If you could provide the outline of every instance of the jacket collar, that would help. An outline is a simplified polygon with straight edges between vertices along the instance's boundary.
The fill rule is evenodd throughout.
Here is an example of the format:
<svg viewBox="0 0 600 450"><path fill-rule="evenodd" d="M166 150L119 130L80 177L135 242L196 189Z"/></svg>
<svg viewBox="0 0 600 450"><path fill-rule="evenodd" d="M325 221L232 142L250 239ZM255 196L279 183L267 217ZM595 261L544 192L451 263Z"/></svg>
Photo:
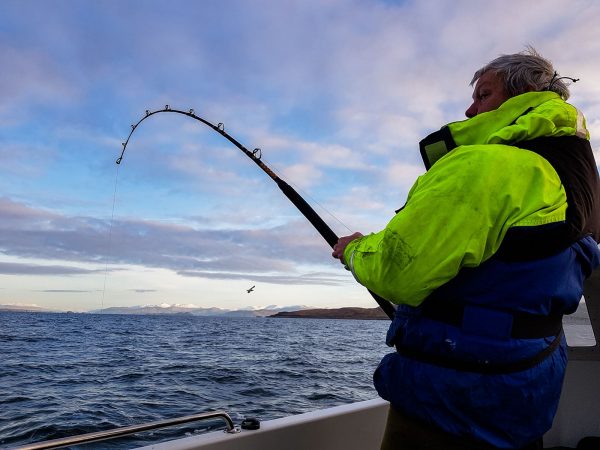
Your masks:
<svg viewBox="0 0 600 450"><path fill-rule="evenodd" d="M575 135L589 139L589 134L586 128L584 116L573 106L562 100L558 94L548 91L541 92L531 92L512 97L505 102L496 110L479 114L472 118L463 121L447 124L456 145L497 144L512 144L541 137Z"/></svg>
<svg viewBox="0 0 600 450"><path fill-rule="evenodd" d="M438 160L454 148L461 145L476 145L495 144L516 145L520 142L531 140L541 137L577 136L586 139L590 139L583 114L573 106L562 100L558 94L548 91L526 93L510 98L495 110L479 114L467 120L451 123L423 139L419 144L422 157L427 170Z"/></svg>

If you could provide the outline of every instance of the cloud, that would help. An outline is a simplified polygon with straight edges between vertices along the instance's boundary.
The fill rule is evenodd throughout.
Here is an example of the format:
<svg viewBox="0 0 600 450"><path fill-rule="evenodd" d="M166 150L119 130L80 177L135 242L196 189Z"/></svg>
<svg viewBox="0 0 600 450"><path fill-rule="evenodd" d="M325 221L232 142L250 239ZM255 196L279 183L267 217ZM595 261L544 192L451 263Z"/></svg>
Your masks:
<svg viewBox="0 0 600 450"><path fill-rule="evenodd" d="M304 188L310 188L312 185L317 184L323 175L323 172L313 165L305 164L293 164L295 165L290 165L284 168L282 175L284 179L295 180L295 183Z"/></svg>
<svg viewBox="0 0 600 450"><path fill-rule="evenodd" d="M141 265L149 267L170 269L184 275L201 274L208 278L214 278L217 273L220 278L264 275L264 279L276 279L284 274L291 274L298 278L297 264L323 264L324 260L330 263L329 259L323 257L324 245L308 234L306 225L255 229L218 230L198 228L183 224L168 224L146 220L115 220L112 226L107 222L85 217L71 217L33 208L5 198L0 200L0 221L2 229L0 244L5 255L13 257L68 261L74 264L110 264L112 270L121 265ZM12 263L1 263L0 271L7 274L28 274L67 275L100 273L105 269L83 269L75 266L39 265ZM305 279L307 284L330 281L315 276ZM107 246L110 232L110 248Z"/></svg>
<svg viewBox="0 0 600 450"><path fill-rule="evenodd" d="M41 290L38 292L53 293L73 293L78 294L85 293L96 292L98 291L89 290L85 290L65 289L44 289L46 290Z"/></svg>
<svg viewBox="0 0 600 450"><path fill-rule="evenodd" d="M331 273L315 274L309 274L289 276L281 275L257 275L253 274L250 278L248 274L225 273L198 271L181 271L177 274L188 277L195 277L220 280L246 280L250 279L254 282L258 282L283 285L324 285L335 286L347 284L348 279Z"/></svg>
<svg viewBox="0 0 600 450"><path fill-rule="evenodd" d="M22 44L10 44L4 39L0 44L0 60L7 62L10 61L10 70L7 66L0 73L0 95L3 100L0 106L0 126L12 125L31 117L33 107L49 103L62 103L76 95L77 91L76 85L69 82L61 68L49 55L38 49L24 48Z"/></svg>
<svg viewBox="0 0 600 450"><path fill-rule="evenodd" d="M387 169L386 172L387 181L390 185L400 187L406 189L411 187L419 176L424 174L425 170L423 165L416 166L416 165L399 162L391 164Z"/></svg>
<svg viewBox="0 0 600 450"><path fill-rule="evenodd" d="M58 276L87 275L97 273L99 272L95 270L88 270L69 266L51 265L43 265L20 263L8 263L0 262L0 273L7 275L37 275ZM58 292L56 291L46 291L44 292ZM76 291L80 293L84 291ZM68 291L60 291L63 292L70 292Z"/></svg>

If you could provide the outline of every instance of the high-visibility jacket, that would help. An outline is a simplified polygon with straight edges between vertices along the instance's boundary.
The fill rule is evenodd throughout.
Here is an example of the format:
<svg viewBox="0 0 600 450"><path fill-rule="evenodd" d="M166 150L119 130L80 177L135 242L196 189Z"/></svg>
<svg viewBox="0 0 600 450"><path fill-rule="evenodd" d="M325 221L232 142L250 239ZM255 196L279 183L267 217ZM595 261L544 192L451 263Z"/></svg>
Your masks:
<svg viewBox="0 0 600 450"><path fill-rule="evenodd" d="M558 403L566 362L565 340L555 327L561 316L575 311L582 295L584 280L599 263L600 212L598 174L582 114L553 92L532 92L513 97L496 110L448 125L422 141L422 151L439 158L410 190L406 203L383 231L357 239L348 245L343 256L356 279L372 291L400 306L387 334L387 344L396 346L397 352L385 356L374 375L376 390L397 408L453 434L477 439L502 448L519 448L537 438L550 428Z"/></svg>

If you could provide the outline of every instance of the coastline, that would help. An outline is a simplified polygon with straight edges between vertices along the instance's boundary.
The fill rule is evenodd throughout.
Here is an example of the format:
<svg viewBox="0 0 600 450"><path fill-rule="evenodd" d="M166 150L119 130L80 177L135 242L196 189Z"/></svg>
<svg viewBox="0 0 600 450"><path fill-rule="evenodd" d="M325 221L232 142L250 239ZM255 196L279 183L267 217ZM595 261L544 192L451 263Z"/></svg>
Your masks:
<svg viewBox="0 0 600 450"><path fill-rule="evenodd" d="M284 311L268 316L270 318L295 318L328 319L372 320L390 320L382 309L378 307L372 308L348 307L343 307L341 308L327 309L323 308L317 309L309 309L294 311Z"/></svg>

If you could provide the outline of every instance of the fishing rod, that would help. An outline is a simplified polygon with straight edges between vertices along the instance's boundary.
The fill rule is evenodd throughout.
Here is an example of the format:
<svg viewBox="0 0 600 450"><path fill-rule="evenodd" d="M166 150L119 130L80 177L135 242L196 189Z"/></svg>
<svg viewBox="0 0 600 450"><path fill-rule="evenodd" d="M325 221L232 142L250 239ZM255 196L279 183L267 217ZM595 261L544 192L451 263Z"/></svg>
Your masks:
<svg viewBox="0 0 600 450"><path fill-rule="evenodd" d="M153 115L160 113L174 113L184 115L192 118L211 128L232 143L263 170L277 185L283 193L297 208L319 233L332 248L337 243L338 237L306 201L287 183L278 176L265 164L261 161L261 150L257 147L251 152L225 131L223 123L214 124L196 115L193 109L186 111L171 108L168 104L162 109L152 111L146 110L144 116L135 124L131 125L131 130L125 142L121 143L123 148L120 157L116 160L116 164L120 164L123 158L125 151L133 133L142 122ZM381 308L391 320L393 319L395 311L391 303L369 290L370 293Z"/></svg>

